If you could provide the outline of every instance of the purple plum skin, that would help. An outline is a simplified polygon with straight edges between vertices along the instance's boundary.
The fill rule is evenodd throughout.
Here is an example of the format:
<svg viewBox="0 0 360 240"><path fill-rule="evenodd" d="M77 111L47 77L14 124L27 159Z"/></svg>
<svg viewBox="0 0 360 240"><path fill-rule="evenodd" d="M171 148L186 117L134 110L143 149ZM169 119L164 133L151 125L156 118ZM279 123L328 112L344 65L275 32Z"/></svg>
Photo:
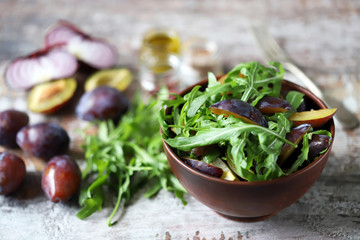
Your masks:
<svg viewBox="0 0 360 240"><path fill-rule="evenodd" d="M23 159L18 156L17 155L6 152L1 152L0 155L0 195L6 195L11 193L18 189L25 177L26 173L26 168Z"/></svg>
<svg viewBox="0 0 360 240"><path fill-rule="evenodd" d="M55 123L37 123L39 124L30 125L23 128L18 132L16 140L21 149L25 152L31 155L41 158L48 161L51 157L65 153L69 147L70 139L66 131L59 125Z"/></svg>
<svg viewBox="0 0 360 240"><path fill-rule="evenodd" d="M253 124L257 124L264 127L268 127L268 124L263 114L257 109L248 103L239 99L227 99L229 100L224 100L216 103L211 106L210 107L210 111L218 115L224 114L225 118L231 115L236 118L242 119L245 122Z"/></svg>
<svg viewBox="0 0 360 240"><path fill-rule="evenodd" d="M14 148L18 146L16 142L16 136L18 131L29 123L29 118L27 114L23 112L10 109L12 110L6 110L1 112L0 115L0 145L10 148Z"/></svg>
<svg viewBox="0 0 360 240"><path fill-rule="evenodd" d="M60 155L52 158L47 164L43 172L42 179L42 188L48 198L53 202L64 202L70 199L78 190L80 186L81 180L81 175L80 170L76 162L71 159L68 155Z"/></svg>
<svg viewBox="0 0 360 240"><path fill-rule="evenodd" d="M206 163L201 161L189 158L183 158L184 163L188 165L192 168L197 170L201 172L214 177L219 178L222 176L223 172L223 170L222 169L212 165Z"/></svg>
<svg viewBox="0 0 360 240"><path fill-rule="evenodd" d="M79 118L87 121L102 120L112 119L115 122L119 120L123 114L127 111L129 104L127 97L120 91L114 88L106 86L100 86L91 91L85 93L81 98L76 108L76 113Z"/></svg>

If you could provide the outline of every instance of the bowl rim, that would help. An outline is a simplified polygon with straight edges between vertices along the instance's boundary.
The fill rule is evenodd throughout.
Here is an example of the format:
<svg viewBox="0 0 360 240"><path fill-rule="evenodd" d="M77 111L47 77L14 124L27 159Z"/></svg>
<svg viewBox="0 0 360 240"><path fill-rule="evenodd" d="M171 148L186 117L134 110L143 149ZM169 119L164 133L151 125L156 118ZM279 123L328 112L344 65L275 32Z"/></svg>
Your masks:
<svg viewBox="0 0 360 240"><path fill-rule="evenodd" d="M171 156L175 161L187 170L194 174L207 180L216 182L221 184L225 184L245 186L258 186L266 184L274 184L279 183L290 180L312 169L325 160L326 162L326 157L331 151L335 136L335 126L333 117L329 120L330 126L330 131L332 135L332 139L331 143L326 152L322 154L315 160L305 167L289 175L285 175L278 178L262 181L231 181L211 176L196 170L192 168L183 162L174 152L170 146L164 140L162 136L162 130L160 127L160 132L163 145L166 150ZM324 102L313 93L309 90L297 84L284 79L283 79L282 84L286 84L290 86L290 88L300 89L302 93L303 93L313 101L316 105L322 109L324 108L328 108ZM183 90L178 94L182 95L190 90L194 87L198 85L203 85L209 81L205 79Z"/></svg>

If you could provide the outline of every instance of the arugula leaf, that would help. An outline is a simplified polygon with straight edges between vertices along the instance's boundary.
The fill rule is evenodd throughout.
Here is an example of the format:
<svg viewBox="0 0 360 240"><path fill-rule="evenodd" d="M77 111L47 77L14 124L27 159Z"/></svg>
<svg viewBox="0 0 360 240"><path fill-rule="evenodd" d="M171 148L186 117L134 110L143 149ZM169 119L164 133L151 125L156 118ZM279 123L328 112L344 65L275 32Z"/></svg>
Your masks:
<svg viewBox="0 0 360 240"><path fill-rule="evenodd" d="M210 164L211 163L215 161L221 154L221 153L218 148L213 148L209 150L204 156L202 160L203 161L206 163Z"/></svg>
<svg viewBox="0 0 360 240"><path fill-rule="evenodd" d="M243 132L250 132L260 134L264 134L271 135L295 147L297 145L289 141L282 136L271 130L258 125L250 124L239 121L236 125L233 125L222 128L208 128L198 131L196 135L191 137L180 137L165 139L166 142L171 146L180 150L188 151L195 147L211 145L212 144L218 143L221 141L228 141L233 138L239 136Z"/></svg>
<svg viewBox="0 0 360 240"><path fill-rule="evenodd" d="M208 88L206 93L203 94L194 99L191 103L188 110L187 111L187 117L193 117L196 113L198 109L199 109L210 96L215 95L220 93L225 92L228 90L230 90L230 84L223 84L219 85L213 85L213 86ZM186 96L183 98L186 98L187 94ZM191 91L190 94L192 93Z"/></svg>
<svg viewBox="0 0 360 240"><path fill-rule="evenodd" d="M295 162L291 167L287 174L290 174L296 171L304 162L308 160L309 146L309 139L306 133L303 138L302 145L301 153L300 154L297 158Z"/></svg>
<svg viewBox="0 0 360 240"><path fill-rule="evenodd" d="M276 96L280 95L281 85L281 81L283 77L285 72L280 63L270 62L269 65L274 67L268 67L264 66L257 62L241 63L235 67L229 72L225 82L230 82L233 87L232 91L233 97L251 103L254 107L260 99L265 95Z"/></svg>
<svg viewBox="0 0 360 240"><path fill-rule="evenodd" d="M209 72L208 75L208 87L212 88L211 87L213 86L220 85L220 84L217 80L215 75L213 73Z"/></svg>
<svg viewBox="0 0 360 240"><path fill-rule="evenodd" d="M287 112L284 113L286 117L288 117L292 115L296 111L303 101L304 94L297 91L289 91L286 97L286 101L288 101L289 102L291 106L291 110Z"/></svg>
<svg viewBox="0 0 360 240"><path fill-rule="evenodd" d="M137 189L146 184L150 184L150 189L145 195L147 198L153 196L163 188L174 193L185 205L186 203L183 194L187 192L173 175L163 149L161 137L159 133L159 125L155 124L158 120L160 106L159 102L152 99L146 104L140 100L139 94L135 99L132 107L122 118L118 125L114 125L111 121L106 121L98 122L98 133L95 135L84 135L85 144L83 145L86 162L86 167L83 173L83 178L88 180L89 183L82 188L79 203L82 207L77 216L81 219L88 217L96 211L100 211L107 195L103 194L104 190L109 188L115 191L117 195L117 200L107 223L110 226L117 223L112 221L121 204L126 204L131 198ZM163 129L168 128L166 121L162 121L160 125ZM173 101L172 104L178 104L185 101ZM160 112L161 117L166 117L164 112Z"/></svg>

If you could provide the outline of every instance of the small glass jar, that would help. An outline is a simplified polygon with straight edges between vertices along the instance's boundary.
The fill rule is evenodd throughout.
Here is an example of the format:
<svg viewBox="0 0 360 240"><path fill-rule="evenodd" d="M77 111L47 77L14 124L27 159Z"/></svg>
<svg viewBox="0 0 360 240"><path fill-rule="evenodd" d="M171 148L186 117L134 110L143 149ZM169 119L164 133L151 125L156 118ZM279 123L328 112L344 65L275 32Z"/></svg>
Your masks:
<svg viewBox="0 0 360 240"><path fill-rule="evenodd" d="M221 62L221 58L218 47L216 43L210 40L203 38L195 37L186 41L183 45L183 52L181 68L181 76L180 74L181 82L181 88L185 88L196 83L197 82L204 79L208 77L208 72L212 72L217 76L223 74L222 69Z"/></svg>
<svg viewBox="0 0 360 240"><path fill-rule="evenodd" d="M139 55L140 65L140 82L143 89L150 92L157 92L161 86L167 86L170 91L178 91L178 80L177 76L180 63L180 40L177 32L171 29L163 28L154 28L145 33Z"/></svg>

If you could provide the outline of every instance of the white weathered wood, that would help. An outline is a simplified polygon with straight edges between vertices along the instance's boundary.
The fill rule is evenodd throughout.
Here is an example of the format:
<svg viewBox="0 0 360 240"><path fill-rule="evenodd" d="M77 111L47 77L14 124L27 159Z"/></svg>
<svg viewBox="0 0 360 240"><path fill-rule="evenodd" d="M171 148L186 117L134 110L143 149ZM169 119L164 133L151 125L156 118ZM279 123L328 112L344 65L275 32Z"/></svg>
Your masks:
<svg viewBox="0 0 360 240"><path fill-rule="evenodd" d="M183 40L193 36L206 37L217 42L221 50L223 63L227 69L242 61L261 60L252 38L246 31L246 24L250 21L259 21L267 23L270 31L296 61L326 92L344 101L360 118L360 5L358 1L317 0L313 1L266 1L184 0L167 1L163 0L94 1L47 1L37 0L25 1L1 0L0 5L0 75L11 58L27 54L43 46L44 31L60 18L72 21L85 31L107 39L116 46L120 55L119 65L130 66L135 74L138 66L137 54L143 32L152 26L167 25L177 29ZM9 197L0 196L0 239L192 239L233 239L360 239L360 129L346 133L338 125L332 153L321 177L303 198L268 220L254 223L241 223L224 219L187 195L188 205L184 206L170 193L163 191L153 199L146 199L141 196L146 190L140 191L122 213L118 224L109 228L105 224L112 208L108 207L84 221L77 219L75 215L79 208L75 200L65 204L53 204L45 198L40 186L41 171L45 165L41 160L25 156L28 172L25 183L17 193ZM7 92L1 83L0 88L0 111L10 106L25 110L24 94ZM73 116L51 116L52 121L58 121L70 131L80 126ZM81 162L78 139L73 136L72 155ZM37 114L30 114L31 122L37 122L49 119Z"/></svg>

